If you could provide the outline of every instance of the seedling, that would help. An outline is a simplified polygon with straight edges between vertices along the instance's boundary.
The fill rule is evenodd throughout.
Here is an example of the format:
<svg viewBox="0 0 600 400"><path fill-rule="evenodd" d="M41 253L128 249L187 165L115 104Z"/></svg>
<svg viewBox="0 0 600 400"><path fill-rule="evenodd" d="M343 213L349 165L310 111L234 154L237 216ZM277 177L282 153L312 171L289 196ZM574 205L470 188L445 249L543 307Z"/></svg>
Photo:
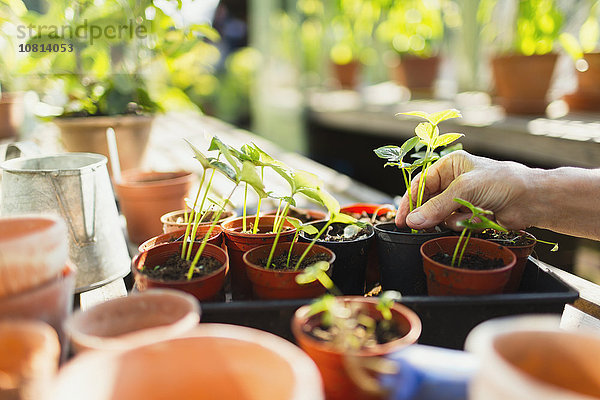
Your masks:
<svg viewBox="0 0 600 400"><path fill-rule="evenodd" d="M307 284L318 280L330 293L322 296L311 304L308 316L320 314L321 322L320 327L315 327L312 331L313 335L329 342L334 346L342 351L356 351L373 346L377 344L376 330L378 321L369 314L362 303L348 301L338 298L341 293L328 276L329 262L319 261L306 269L296 277L296 283L301 284ZM376 309L380 312L382 319L379 323L385 329L389 329L392 318L391 309L395 301L399 301L401 297L400 293L392 291L386 291L380 296Z"/></svg>
<svg viewBox="0 0 600 400"><path fill-rule="evenodd" d="M400 147L392 145L383 146L374 150L375 154L379 157L387 160L383 167L392 166L398 167L402 172L409 202L409 208L411 212L422 205L428 170L433 163L442 156L452 151L462 148L460 144L446 148L439 153L434 150L449 145L464 135L460 133L448 133L440 135L438 125L441 122L449 119L461 117L459 110L451 109L431 114L419 111L401 113L396 115L403 115L416 116L424 119L428 122L419 123L415 129L415 135L404 142ZM415 200L412 196L411 185L413 173L421 167L421 175ZM417 152L412 156L417 159L412 163L403 160L413 149ZM420 151L424 146L426 151ZM412 230L413 234L418 231Z"/></svg>
<svg viewBox="0 0 600 400"><path fill-rule="evenodd" d="M451 261L451 267L454 267L457 255L458 255L458 262L457 266L460 268L463 256L473 231L487 229L491 228L499 231L506 232L507 230L500 225L485 216L493 214L493 212L475 206L465 200L458 198L454 198L454 201L467 208L471 211L472 215L467 219L458 222L458 225L464 227L457 242Z"/></svg>

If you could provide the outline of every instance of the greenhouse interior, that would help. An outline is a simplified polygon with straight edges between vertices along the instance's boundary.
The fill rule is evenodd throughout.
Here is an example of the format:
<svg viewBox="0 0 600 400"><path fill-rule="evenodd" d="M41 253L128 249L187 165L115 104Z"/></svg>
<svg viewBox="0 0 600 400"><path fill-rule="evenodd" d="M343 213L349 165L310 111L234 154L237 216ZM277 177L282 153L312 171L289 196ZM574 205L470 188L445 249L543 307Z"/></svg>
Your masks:
<svg viewBox="0 0 600 400"><path fill-rule="evenodd" d="M600 399L600 0L0 0L0 400L328 399L393 400Z"/></svg>

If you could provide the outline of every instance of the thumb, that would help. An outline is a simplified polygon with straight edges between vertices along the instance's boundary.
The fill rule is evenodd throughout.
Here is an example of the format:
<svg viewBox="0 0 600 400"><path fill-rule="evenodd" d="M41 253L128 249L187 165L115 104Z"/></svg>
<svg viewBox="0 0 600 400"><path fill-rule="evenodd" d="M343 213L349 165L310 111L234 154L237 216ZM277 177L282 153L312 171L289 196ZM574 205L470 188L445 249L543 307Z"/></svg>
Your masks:
<svg viewBox="0 0 600 400"><path fill-rule="evenodd" d="M448 189L436 196L431 198L420 207L412 211L406 218L407 225L414 229L425 229L434 227L444 221L448 216L461 207L461 205L454 201L454 191L449 187Z"/></svg>

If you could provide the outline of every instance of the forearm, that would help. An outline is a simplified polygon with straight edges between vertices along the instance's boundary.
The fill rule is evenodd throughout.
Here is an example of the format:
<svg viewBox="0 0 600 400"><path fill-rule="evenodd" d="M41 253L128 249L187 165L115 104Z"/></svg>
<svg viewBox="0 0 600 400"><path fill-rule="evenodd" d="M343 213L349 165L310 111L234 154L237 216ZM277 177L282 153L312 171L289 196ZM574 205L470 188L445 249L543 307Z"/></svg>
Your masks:
<svg viewBox="0 0 600 400"><path fill-rule="evenodd" d="M531 210L531 223L536 226L571 235L593 239L600 240L600 169L586 169L565 167L552 170L535 170L528 199Z"/></svg>

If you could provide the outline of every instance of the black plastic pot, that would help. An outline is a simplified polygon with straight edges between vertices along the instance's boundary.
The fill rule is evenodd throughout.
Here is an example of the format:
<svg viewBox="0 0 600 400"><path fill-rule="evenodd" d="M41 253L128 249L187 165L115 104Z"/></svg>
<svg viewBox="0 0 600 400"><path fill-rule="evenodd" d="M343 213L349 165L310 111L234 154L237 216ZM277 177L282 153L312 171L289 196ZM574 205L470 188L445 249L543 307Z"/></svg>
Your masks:
<svg viewBox="0 0 600 400"><path fill-rule="evenodd" d="M375 229L379 257L381 278L380 282L383 290L397 290L403 295L427 295L426 279L423 269L422 257L419 250L421 245L431 239L451 235L450 231L430 233L413 233L408 229L399 231L394 222L376 224Z"/></svg>
<svg viewBox="0 0 600 400"><path fill-rule="evenodd" d="M374 237L374 230L372 226L367 225L368 237L352 241L336 242L317 240L316 243L333 251L336 256L335 268L333 268L332 279L337 287L341 290L344 295L364 295L365 291L365 275L368 258L367 252L370 244ZM336 223L332 223L332 233L335 234L342 232L346 224ZM299 240L303 242L310 242L314 236L308 235L301 231ZM309 224L320 230L325 225L326 221L320 221Z"/></svg>

